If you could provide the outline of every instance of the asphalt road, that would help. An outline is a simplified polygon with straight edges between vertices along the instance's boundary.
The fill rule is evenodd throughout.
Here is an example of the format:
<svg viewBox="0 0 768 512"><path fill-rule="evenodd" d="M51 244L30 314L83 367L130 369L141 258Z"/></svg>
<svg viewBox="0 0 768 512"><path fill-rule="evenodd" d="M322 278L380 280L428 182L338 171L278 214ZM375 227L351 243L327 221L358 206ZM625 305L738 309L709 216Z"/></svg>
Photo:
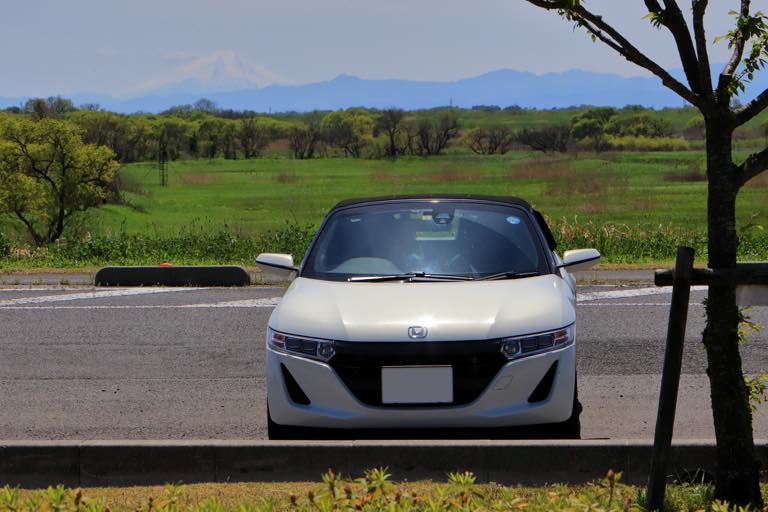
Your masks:
<svg viewBox="0 0 768 512"><path fill-rule="evenodd" d="M283 289L266 287L242 289L104 289L48 287L26 288L0 288L0 439L258 439L266 437L263 343L267 319ZM583 403L583 438L650 439L653 434L670 294L648 286L612 287L580 287L578 331L578 362L580 397ZM703 290L693 294L675 435L679 439L713 438L705 357L699 338L703 327ZM742 351L746 372L768 371L768 332L753 335ZM755 437L768 439L768 404L755 414ZM752 318L768 326L768 308L752 309Z"/></svg>

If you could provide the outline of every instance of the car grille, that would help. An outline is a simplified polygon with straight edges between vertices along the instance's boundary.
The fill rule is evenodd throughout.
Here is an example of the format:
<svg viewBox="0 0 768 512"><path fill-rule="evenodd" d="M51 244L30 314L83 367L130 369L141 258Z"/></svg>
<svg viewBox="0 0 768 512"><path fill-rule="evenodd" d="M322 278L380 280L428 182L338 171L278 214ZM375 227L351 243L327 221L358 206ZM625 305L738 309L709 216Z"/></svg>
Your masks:
<svg viewBox="0 0 768 512"><path fill-rule="evenodd" d="M490 383L499 371L508 361L500 351L501 344L499 340L487 341L425 342L335 342L336 354L329 363L349 389L362 403L373 406L388 407L423 407L431 404L382 404L381 371L382 366L407 366L450 365L453 369L454 388L453 393L454 401L449 404L433 404L440 407L465 405L477 399Z"/></svg>

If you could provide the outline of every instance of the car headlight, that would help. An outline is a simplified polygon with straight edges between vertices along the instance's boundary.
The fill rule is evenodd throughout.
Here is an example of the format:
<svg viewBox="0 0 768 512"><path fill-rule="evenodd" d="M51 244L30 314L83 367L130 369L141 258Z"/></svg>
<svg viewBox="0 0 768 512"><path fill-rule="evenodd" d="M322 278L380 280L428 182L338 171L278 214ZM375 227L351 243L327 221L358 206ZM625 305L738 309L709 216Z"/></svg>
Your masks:
<svg viewBox="0 0 768 512"><path fill-rule="evenodd" d="M275 350L303 357L325 361L329 361L335 354L335 348L333 340L324 340L291 335L278 332L268 328L267 342L269 347Z"/></svg>
<svg viewBox="0 0 768 512"><path fill-rule="evenodd" d="M501 340L501 352L510 360L559 349L571 344L574 342L574 325L572 325L557 330L531 335L516 337L505 338Z"/></svg>

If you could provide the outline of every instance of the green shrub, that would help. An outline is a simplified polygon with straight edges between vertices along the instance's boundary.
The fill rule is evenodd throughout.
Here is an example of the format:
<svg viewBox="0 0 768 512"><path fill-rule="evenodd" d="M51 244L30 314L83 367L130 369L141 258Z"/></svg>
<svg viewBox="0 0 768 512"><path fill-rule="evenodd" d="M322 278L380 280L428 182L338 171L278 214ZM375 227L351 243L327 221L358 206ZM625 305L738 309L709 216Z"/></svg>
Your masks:
<svg viewBox="0 0 768 512"><path fill-rule="evenodd" d="M10 240L5 236L3 232L0 232L0 259L4 259L10 257L12 248Z"/></svg>
<svg viewBox="0 0 768 512"><path fill-rule="evenodd" d="M686 151L690 150L690 145L686 139L678 137L654 137L626 135L624 136L608 136L606 140L607 149L617 151Z"/></svg>
<svg viewBox="0 0 768 512"><path fill-rule="evenodd" d="M176 264L222 264L253 265L258 254L264 252L292 254L297 263L302 260L316 230L312 224L302 225L294 221L287 221L283 227L254 236L239 234L224 228L217 229L189 228L174 235L144 235L124 233L63 241L41 248L20 248L15 255L10 255L10 244L3 245L4 238L0 238L0 260L5 267L78 267L116 265L154 265L164 262ZM698 257L705 262L707 253L707 237L704 231L661 225L650 227L613 223L582 222L575 218L550 221L551 228L559 243L558 251L589 247L599 249L605 263L649 263L674 260L678 245L687 245L696 249ZM756 229L741 231L738 255L741 260L768 261L768 232Z"/></svg>

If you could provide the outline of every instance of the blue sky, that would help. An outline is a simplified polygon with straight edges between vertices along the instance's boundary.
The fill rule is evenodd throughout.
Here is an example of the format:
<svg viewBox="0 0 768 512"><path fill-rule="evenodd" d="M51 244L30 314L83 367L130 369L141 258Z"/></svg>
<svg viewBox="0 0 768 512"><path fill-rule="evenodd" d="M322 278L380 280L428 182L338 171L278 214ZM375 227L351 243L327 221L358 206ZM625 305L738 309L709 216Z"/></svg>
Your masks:
<svg viewBox="0 0 768 512"><path fill-rule="evenodd" d="M504 68L542 73L576 68L629 75L643 73L552 14L538 10L523 0L235 0L18 0L5 3L0 21L0 68L0 96L67 94L86 91L116 95L139 94L182 79L210 73L210 65L215 61L233 83L304 83L328 79L343 73L369 78L401 78L419 80L452 80ZM665 67L680 66L666 33L652 29L644 17L643 0L588 0L588 5L620 28ZM727 15L729 1L715 1L707 20L710 40L726 32L733 20ZM722 44L712 46L713 62L726 60L727 48Z"/></svg>

